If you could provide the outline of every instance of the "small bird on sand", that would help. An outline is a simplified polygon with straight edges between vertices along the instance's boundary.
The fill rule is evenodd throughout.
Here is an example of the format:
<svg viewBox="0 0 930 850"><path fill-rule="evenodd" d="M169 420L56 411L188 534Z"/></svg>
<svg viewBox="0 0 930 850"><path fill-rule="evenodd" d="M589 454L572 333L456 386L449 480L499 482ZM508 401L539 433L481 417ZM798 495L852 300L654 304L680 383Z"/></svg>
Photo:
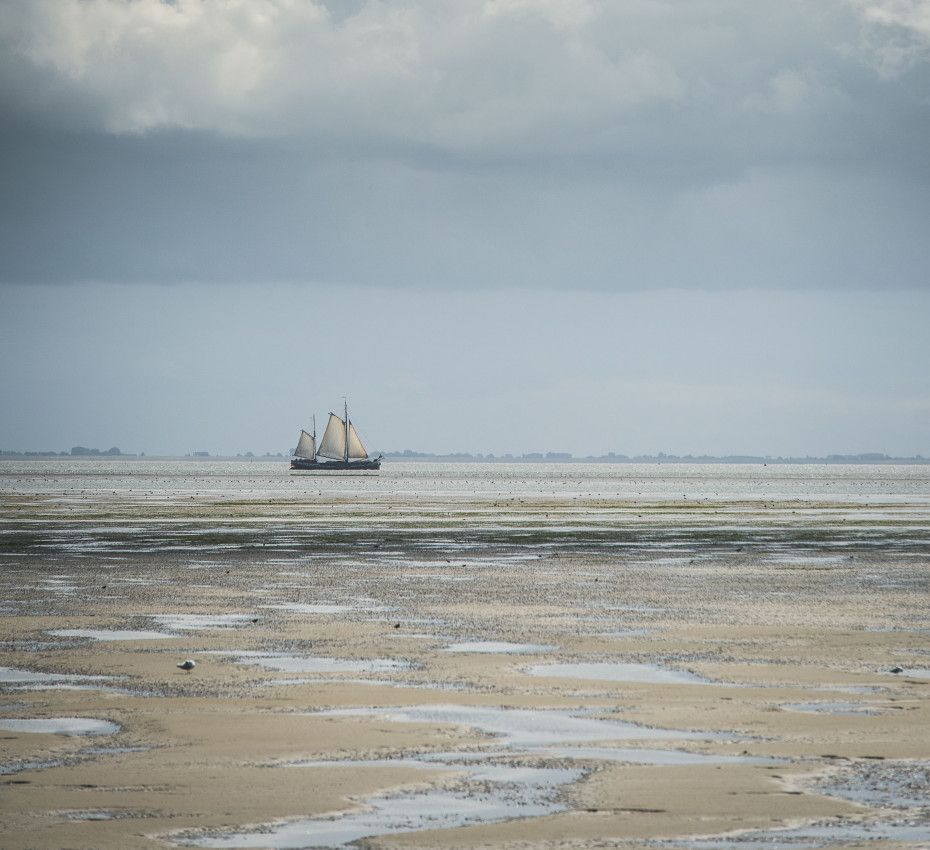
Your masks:
<svg viewBox="0 0 930 850"><path fill-rule="evenodd" d="M195 661L191 659L188 659L176 665L180 669L190 672L195 666Z"/></svg>

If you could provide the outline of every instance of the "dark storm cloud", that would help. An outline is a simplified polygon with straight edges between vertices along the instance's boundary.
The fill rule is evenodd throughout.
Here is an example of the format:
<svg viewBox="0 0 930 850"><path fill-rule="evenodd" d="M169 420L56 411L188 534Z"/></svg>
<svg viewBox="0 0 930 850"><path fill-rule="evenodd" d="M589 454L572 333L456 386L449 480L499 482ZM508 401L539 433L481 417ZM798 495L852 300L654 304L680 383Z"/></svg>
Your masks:
<svg viewBox="0 0 930 850"><path fill-rule="evenodd" d="M930 218L928 4L920 2L737 3L733 2L604 4L567 0L520 0L492 3L357 3L334 16L327 5L289 2L54 1L8 3L0 30L0 107L3 111L0 278L7 281L317 281L429 286L664 287L925 288L930 256L925 224Z"/></svg>

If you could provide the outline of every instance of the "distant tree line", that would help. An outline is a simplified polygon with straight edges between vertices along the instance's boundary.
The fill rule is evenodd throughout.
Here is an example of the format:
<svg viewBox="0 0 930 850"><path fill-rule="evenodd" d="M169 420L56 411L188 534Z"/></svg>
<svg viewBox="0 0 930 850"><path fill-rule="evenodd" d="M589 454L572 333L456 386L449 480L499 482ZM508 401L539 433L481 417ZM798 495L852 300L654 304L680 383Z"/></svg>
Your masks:
<svg viewBox="0 0 930 850"><path fill-rule="evenodd" d="M101 450L97 448L90 448L82 446L74 446L68 451L24 451L0 450L0 456L25 457L50 457L73 456L102 456L113 457L117 456L130 457L134 457L137 455L129 454L124 454L119 448L114 446L106 450Z"/></svg>
<svg viewBox="0 0 930 850"><path fill-rule="evenodd" d="M384 456L389 459L419 461L527 462L617 463L739 463L762 464L804 464L823 463L827 464L886 463L930 463L930 458L919 455L904 457L890 456L884 453L832 454L822 457L729 455L723 456L701 455L677 455L661 452L655 455L641 455L631 456L611 452L604 455L575 456L566 452L536 452L502 455L459 452L443 454L426 453L406 449L402 451L385 451Z"/></svg>
<svg viewBox="0 0 930 850"><path fill-rule="evenodd" d="M575 456L568 452L531 452L520 454L505 454L456 452L437 454L406 449L402 451L384 451L384 458L405 461L483 462L518 463L522 462L565 463L725 463L772 464L929 464L930 458L919 454L907 457L891 456L884 453L830 454L822 457L729 455L725 456L656 454L631 456L610 452L604 455ZM104 450L75 445L70 451L20 451L0 449L0 457L15 458L72 457L145 457L145 453L133 454L123 453L117 446ZM198 459L211 458L263 459L284 457L292 452L265 453L258 455L250 451L233 456L212 454L200 449L184 457Z"/></svg>

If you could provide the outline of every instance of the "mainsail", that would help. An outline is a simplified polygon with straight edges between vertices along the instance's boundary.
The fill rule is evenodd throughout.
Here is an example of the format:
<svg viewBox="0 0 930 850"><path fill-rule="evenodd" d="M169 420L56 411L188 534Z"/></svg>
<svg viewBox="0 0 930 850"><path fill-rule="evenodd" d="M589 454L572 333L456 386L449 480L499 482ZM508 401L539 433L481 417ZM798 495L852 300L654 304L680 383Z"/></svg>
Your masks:
<svg viewBox="0 0 930 850"><path fill-rule="evenodd" d="M313 459L316 455L315 437L304 430L301 430L299 441L294 453L298 457Z"/></svg>
<svg viewBox="0 0 930 850"><path fill-rule="evenodd" d="M331 412L329 420L316 455L335 460L344 460L346 447L346 429L344 421Z"/></svg>
<svg viewBox="0 0 930 850"><path fill-rule="evenodd" d="M350 420L348 426L348 459L366 459L368 454L353 424Z"/></svg>

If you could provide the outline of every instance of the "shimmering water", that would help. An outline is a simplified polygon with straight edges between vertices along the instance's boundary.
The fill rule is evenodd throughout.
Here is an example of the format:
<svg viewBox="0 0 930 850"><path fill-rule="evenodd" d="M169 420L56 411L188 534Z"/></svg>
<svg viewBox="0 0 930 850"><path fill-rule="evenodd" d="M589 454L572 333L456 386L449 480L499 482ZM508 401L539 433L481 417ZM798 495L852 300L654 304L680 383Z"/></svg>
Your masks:
<svg viewBox="0 0 930 850"><path fill-rule="evenodd" d="M35 734L50 734L66 736L95 736L116 734L120 728L116 723L92 718L72 717L55 717L51 718L34 719L6 718L0 719L0 730L12 732Z"/></svg>
<svg viewBox="0 0 930 850"><path fill-rule="evenodd" d="M539 654L549 652L558 648L553 645L539 644L526 644L503 641L468 641L451 644L443 649L444 651L454 653L501 654Z"/></svg>
<svg viewBox="0 0 930 850"><path fill-rule="evenodd" d="M382 716L394 722L421 723L442 723L469 726L496 737L498 745L521 751L544 751L549 747L561 744L615 741L710 739L716 735L678 730L647 727L628 722L589 716L584 713L554 710L508 709L482 706L444 705L440 704L387 708L334 709L326 713L335 716Z"/></svg>
<svg viewBox="0 0 930 850"><path fill-rule="evenodd" d="M456 497L534 497L543 496L670 500L689 499L783 499L899 502L903 500L930 503L930 465L767 464L497 463L408 463L385 461L377 476L291 476L287 461L83 460L63 458L58 460L0 461L0 485L5 492L72 492L76 501L83 494L126 496L152 501L184 495L273 497L320 493Z"/></svg>
<svg viewBox="0 0 930 850"><path fill-rule="evenodd" d="M178 636L170 633L145 630L93 629L56 629L49 630L49 634L60 637L86 638L98 641L120 641L153 640L176 638Z"/></svg>
<svg viewBox="0 0 930 850"><path fill-rule="evenodd" d="M389 672L409 669L411 665L405 661L393 659L347 659L320 657L298 656L285 653L239 650L218 650L207 653L231 657L237 664L258 666L265 669L280 672L305 673L336 673Z"/></svg>
<svg viewBox="0 0 930 850"><path fill-rule="evenodd" d="M263 825L259 830L180 837L180 844L207 848L260 847L283 848L340 847L365 837L432 829L444 829L517 818L537 817L562 811L567 807L559 794L561 788L581 779L585 772L574 761L604 760L646 764L677 764L726 763L746 759L671 751L574 747L565 745L607 740L656 739L694 739L701 735L675 730L658 730L572 712L508 709L454 705L429 705L390 709L333 710L326 714L347 716L377 715L394 722L454 724L471 727L494 737L483 752L469 751L427 754L417 758L394 758L393 764L425 770L445 769L458 776L439 786L366 797L363 808L316 817ZM520 765L503 759L528 753L573 760L572 766L544 764ZM303 762L291 766L330 769L342 767L383 766L387 760L349 760L342 762Z"/></svg>
<svg viewBox="0 0 930 850"><path fill-rule="evenodd" d="M4 522L21 545L15 555L64 553L98 560L171 551L197 559L198 575L210 570L199 559L263 546L267 554L326 549L345 558L345 569L353 569L375 553L419 583L438 573L450 584L502 565L516 566L547 556L555 545L618 551L677 566L689 566L709 552L739 554L745 545L774 569L843 568L854 549L881 547L904 557L923 556L930 548L930 465L869 465L386 463L377 476L294 476L285 461L56 460L50 461L0 461L0 490L7 495ZM69 583L67 576L50 576L56 580L35 588L39 595L66 605L68 597L93 590ZM269 602L346 605L346 599L277 600ZM596 584L598 575L578 575L579 584ZM461 543L466 539L473 545L463 559ZM17 505L18 493L30 500Z"/></svg>
<svg viewBox="0 0 930 850"><path fill-rule="evenodd" d="M668 669L656 665L606 662L577 662L575 663L543 664L530 666L527 670L530 675L542 677L566 678L656 684L713 684L690 672Z"/></svg>

